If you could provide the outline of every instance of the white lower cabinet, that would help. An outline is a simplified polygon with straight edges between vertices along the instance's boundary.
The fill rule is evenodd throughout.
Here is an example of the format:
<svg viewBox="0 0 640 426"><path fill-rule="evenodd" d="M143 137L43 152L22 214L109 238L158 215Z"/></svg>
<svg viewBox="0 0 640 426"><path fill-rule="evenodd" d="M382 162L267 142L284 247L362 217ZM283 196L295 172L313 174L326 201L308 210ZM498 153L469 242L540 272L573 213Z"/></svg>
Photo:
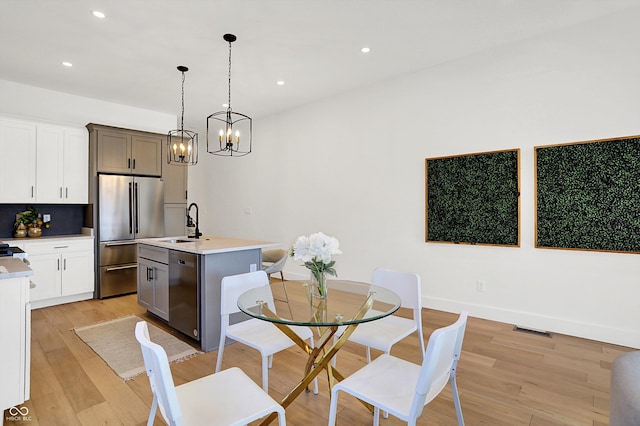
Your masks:
<svg viewBox="0 0 640 426"><path fill-rule="evenodd" d="M79 238L77 239L50 239L24 243L24 249L28 254L30 266L34 273L31 279L33 285L31 291L32 308L38 308L94 298L94 250L92 238Z"/></svg>
<svg viewBox="0 0 640 426"><path fill-rule="evenodd" d="M29 277L17 277L6 279L0 279L0 341L5 347L0 353L0 413L9 408L18 406L30 398L30 371L31 309L29 301Z"/></svg>

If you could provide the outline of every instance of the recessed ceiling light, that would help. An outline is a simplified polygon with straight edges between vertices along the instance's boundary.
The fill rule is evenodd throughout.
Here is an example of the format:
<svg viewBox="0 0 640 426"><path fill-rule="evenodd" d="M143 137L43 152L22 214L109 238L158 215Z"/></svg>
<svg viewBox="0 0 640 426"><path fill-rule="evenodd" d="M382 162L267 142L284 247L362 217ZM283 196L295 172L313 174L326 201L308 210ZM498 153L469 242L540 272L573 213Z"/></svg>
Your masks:
<svg viewBox="0 0 640 426"><path fill-rule="evenodd" d="M362 49L361 47L361 52L364 53L368 53L370 52L370 48L368 47L363 47Z"/></svg>
<svg viewBox="0 0 640 426"><path fill-rule="evenodd" d="M72 67L73 65L72 63L65 61L63 61L62 64L63 65L66 67Z"/></svg>
<svg viewBox="0 0 640 426"><path fill-rule="evenodd" d="M93 11L92 14L96 17L102 19L104 19L106 16L103 12L99 11L95 10L97 11Z"/></svg>
<svg viewBox="0 0 640 426"><path fill-rule="evenodd" d="M285 81L281 80L279 80L276 82L278 83L276 84L281 86L285 84Z"/></svg>

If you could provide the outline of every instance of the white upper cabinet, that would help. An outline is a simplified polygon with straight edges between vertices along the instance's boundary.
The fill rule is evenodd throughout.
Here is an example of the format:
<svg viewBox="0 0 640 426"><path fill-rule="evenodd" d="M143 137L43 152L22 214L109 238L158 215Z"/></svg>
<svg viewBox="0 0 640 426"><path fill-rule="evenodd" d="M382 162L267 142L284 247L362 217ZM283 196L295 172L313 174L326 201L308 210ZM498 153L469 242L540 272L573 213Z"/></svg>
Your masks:
<svg viewBox="0 0 640 426"><path fill-rule="evenodd" d="M26 203L35 201L36 168L35 164L36 146L36 126L31 123L10 120L6 120L0 117L0 173L0 203Z"/></svg>
<svg viewBox="0 0 640 426"><path fill-rule="evenodd" d="M86 129L79 127L61 126L36 122L0 118L0 152L4 152L0 159L0 203L40 203L63 204L88 204L88 155L89 143ZM15 151L16 155L4 155Z"/></svg>
<svg viewBox="0 0 640 426"><path fill-rule="evenodd" d="M84 127L77 129L65 129L64 148L64 177L63 181L64 185L64 202L72 204L88 204L89 162L88 146L88 132Z"/></svg>
<svg viewBox="0 0 640 426"><path fill-rule="evenodd" d="M36 202L44 203L88 204L88 134L85 129L80 129L38 125L37 129L36 182Z"/></svg>

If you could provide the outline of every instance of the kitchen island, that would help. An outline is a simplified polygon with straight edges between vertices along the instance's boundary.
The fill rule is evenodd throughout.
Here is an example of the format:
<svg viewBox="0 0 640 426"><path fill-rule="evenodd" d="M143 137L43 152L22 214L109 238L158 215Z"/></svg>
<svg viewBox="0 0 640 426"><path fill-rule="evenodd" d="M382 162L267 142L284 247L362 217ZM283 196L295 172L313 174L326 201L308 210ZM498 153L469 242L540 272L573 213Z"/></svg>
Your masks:
<svg viewBox="0 0 640 426"><path fill-rule="evenodd" d="M223 277L261 269L262 249L278 247L279 243L213 236L202 236L198 239L181 237L142 239L138 241L138 303L149 311L165 321L172 327L195 340L199 341L201 349L206 352L217 349L219 343L220 325L221 281Z"/></svg>
<svg viewBox="0 0 640 426"><path fill-rule="evenodd" d="M30 351L31 311L29 299L29 278L34 272L19 258L3 257L0 260L0 342L6 345L6 349L0 352L0 412L12 407L17 406L29 399L30 391Z"/></svg>

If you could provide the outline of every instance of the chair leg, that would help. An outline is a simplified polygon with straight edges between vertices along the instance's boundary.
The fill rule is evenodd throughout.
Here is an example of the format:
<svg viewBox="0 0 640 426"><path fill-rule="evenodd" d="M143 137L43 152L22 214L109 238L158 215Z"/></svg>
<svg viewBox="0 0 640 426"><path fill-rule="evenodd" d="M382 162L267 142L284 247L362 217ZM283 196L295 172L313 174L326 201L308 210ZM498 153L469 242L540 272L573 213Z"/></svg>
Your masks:
<svg viewBox="0 0 640 426"><path fill-rule="evenodd" d="M222 335L218 349L216 364L216 368L215 373L219 372L221 369L224 350L225 345L224 342L225 342L224 331L221 332Z"/></svg>
<svg viewBox="0 0 640 426"><path fill-rule="evenodd" d="M373 418L374 416L373 422L373 426L379 426L379 417L380 411L378 407L374 407Z"/></svg>
<svg viewBox="0 0 640 426"><path fill-rule="evenodd" d="M317 377L313 379L313 392L316 396L319 392ZM315 347L313 335L312 335L309 340L310 341L309 343L312 348Z"/></svg>
<svg viewBox="0 0 640 426"><path fill-rule="evenodd" d="M464 426L464 420L463 418L457 385L455 373L455 370L453 370L450 379L452 390L453 399L455 407L459 426Z"/></svg>
<svg viewBox="0 0 640 426"><path fill-rule="evenodd" d="M371 352L370 347L367 346L366 349L366 353L367 363L371 363Z"/></svg>
<svg viewBox="0 0 640 426"><path fill-rule="evenodd" d="M262 359L262 387L264 391L268 393L268 367L269 361L267 360L271 357L267 356L263 356Z"/></svg>
<svg viewBox="0 0 640 426"><path fill-rule="evenodd" d="M278 416L278 426L286 426L286 421L285 412L283 408L282 410L277 412Z"/></svg>
<svg viewBox="0 0 640 426"><path fill-rule="evenodd" d="M147 426L153 426L154 421L158 404L158 400L156 396L154 394L152 404L149 415Z"/></svg>
<svg viewBox="0 0 640 426"><path fill-rule="evenodd" d="M282 285L284 290L286 302L287 303L291 319L293 316L290 303L289 300L288 293L286 288L286 284L284 280L284 278L281 270L282 281Z"/></svg>
<svg viewBox="0 0 640 426"><path fill-rule="evenodd" d="M337 411L338 395L338 389L334 387L335 388L331 391L330 404L330 410L329 415L328 426L335 426L336 422Z"/></svg>
<svg viewBox="0 0 640 426"><path fill-rule="evenodd" d="M282 271L280 271L284 293L285 295L284 299L279 299L281 298L274 297L274 301L275 300L286 303L290 314L290 318L293 318L292 310L291 308L284 278ZM269 274L269 282L271 285L271 277Z"/></svg>

